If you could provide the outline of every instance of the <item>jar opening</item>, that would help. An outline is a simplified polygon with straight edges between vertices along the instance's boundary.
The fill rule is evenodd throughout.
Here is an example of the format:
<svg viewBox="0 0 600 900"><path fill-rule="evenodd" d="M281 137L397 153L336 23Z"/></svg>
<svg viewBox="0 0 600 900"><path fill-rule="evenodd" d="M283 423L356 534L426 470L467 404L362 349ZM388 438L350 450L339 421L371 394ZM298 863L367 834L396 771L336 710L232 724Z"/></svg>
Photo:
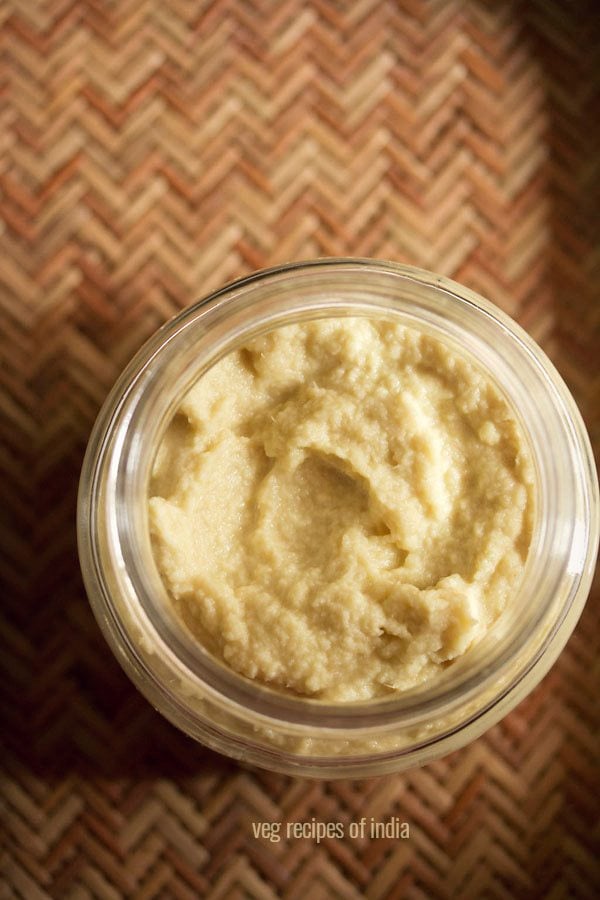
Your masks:
<svg viewBox="0 0 600 900"><path fill-rule="evenodd" d="M241 279L188 309L164 327L135 357L106 404L90 443L82 477L79 526L81 554L86 583L109 639L131 661L139 682L154 682L149 693L179 712L172 717L192 721L197 697L202 699L196 711L220 706L248 727L265 727L305 736L312 733L373 735L400 729L415 733L424 728L425 742L435 742L478 719L526 681L532 670L550 666L578 617L591 576L598 524L589 446L578 412L566 388L543 354L518 327L486 301L445 279L406 267L366 260L326 260L275 268ZM517 595L488 634L432 684L424 684L394 697L340 705L284 694L240 676L211 657L186 632L172 610L152 557L145 502L156 447L179 402L199 375L251 337L288 323L338 316L369 316L396 321L436 336L487 371L508 400L527 440L536 468L535 522L523 579ZM168 686L155 678L154 663L159 657Z"/></svg>

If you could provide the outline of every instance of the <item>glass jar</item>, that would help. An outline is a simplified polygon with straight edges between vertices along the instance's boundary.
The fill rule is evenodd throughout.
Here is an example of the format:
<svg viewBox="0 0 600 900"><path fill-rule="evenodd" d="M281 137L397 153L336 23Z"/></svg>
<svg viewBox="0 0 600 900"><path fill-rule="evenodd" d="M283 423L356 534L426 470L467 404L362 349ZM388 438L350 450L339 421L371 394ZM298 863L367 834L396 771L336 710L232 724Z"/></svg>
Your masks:
<svg viewBox="0 0 600 900"><path fill-rule="evenodd" d="M215 750L249 764L291 774L332 778L382 774L421 764L465 745L499 720L535 687L556 659L579 618L593 575L599 528L598 484L588 437L573 398L549 360L520 327L489 302L464 287L426 271L376 260L326 259L283 266L253 274L209 295L168 322L142 347L113 388L96 421L83 465L78 506L79 553L86 587L97 620L121 665L147 699L176 726ZM434 335L485 370L508 401L529 445L535 468L535 517L532 540L521 586L498 621L482 639L435 680L388 699L335 705L274 691L228 670L199 646L175 616L152 556L147 509L149 478L157 446L172 415L195 380L224 355L258 334L288 323L330 316L382 316Z"/></svg>

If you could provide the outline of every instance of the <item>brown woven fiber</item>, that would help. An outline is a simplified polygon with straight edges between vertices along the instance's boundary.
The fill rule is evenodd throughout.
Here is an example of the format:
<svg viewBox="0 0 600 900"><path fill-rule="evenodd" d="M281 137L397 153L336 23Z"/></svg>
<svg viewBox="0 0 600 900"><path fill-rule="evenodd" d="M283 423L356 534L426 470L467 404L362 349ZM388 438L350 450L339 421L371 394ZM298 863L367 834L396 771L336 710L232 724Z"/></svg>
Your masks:
<svg viewBox="0 0 600 900"><path fill-rule="evenodd" d="M327 899L595 898L600 895L598 860L599 593L597 587L565 652L540 686L509 716L474 744L425 768L380 779L323 783L247 771L195 744L166 723L132 687L100 636L83 591L76 555L74 516L77 481L90 426L113 380L144 339L172 314L219 284L261 266L314 256L353 255L396 259L448 274L490 298L519 320L549 353L575 394L598 452L600 445L600 8L595 2L463 0L0 0L0 480L1 504L0 698L2 755L0 781L0 898L178 898ZM252 836L252 821L354 822L362 817L409 822L410 839L292 839L273 842Z"/></svg>

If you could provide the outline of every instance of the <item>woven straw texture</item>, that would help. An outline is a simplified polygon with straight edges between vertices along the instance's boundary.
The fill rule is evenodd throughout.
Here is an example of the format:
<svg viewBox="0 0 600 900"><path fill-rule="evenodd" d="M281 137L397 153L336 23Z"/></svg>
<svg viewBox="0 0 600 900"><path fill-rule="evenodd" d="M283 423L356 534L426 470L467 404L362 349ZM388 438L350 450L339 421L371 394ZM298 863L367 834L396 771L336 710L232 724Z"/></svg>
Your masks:
<svg viewBox="0 0 600 900"><path fill-rule="evenodd" d="M463 0L280 0L0 0L0 285L2 514L0 680L3 751L0 789L1 897L41 898L372 898L553 898L598 896L598 662L600 656L597 588L562 658L532 695L489 733L460 752L419 770L380 779L319 783L248 771L194 744L161 719L131 686L103 642L84 595L75 552L74 513L77 479L90 426L116 375L145 338L177 310L224 282L263 265L316 256L353 255L389 258L437 270L479 290L517 318L544 347L570 385L600 450L600 253L598 211L600 207L600 24L597 4ZM411 823L410 840L255 840L251 821L311 821L399 820Z"/></svg>

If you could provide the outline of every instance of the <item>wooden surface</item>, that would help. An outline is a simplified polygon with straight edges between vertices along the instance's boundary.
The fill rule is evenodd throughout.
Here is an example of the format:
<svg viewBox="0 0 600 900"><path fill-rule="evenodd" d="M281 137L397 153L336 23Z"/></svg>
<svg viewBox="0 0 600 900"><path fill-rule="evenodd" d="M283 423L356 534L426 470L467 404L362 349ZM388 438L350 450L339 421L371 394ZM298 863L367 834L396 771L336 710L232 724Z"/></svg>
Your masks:
<svg viewBox="0 0 600 900"><path fill-rule="evenodd" d="M174 312L223 282L266 264L322 255L362 255L405 261L450 275L489 297L518 319L551 355L577 397L598 451L600 447L599 8L596 3L526 2L268 0L106 0L0 0L0 353L2 573L0 679L4 771L0 783L1 897L46 898L508 898L597 896L599 594L596 590L565 652L538 689L506 719L473 745L419 771L361 782L315 783L246 770L195 745L160 718L131 686L108 651L91 616L79 576L74 533L75 494L82 455L93 419L115 376L143 340ZM399 819L411 825L410 840L262 840L252 837L251 821L302 820Z"/></svg>

